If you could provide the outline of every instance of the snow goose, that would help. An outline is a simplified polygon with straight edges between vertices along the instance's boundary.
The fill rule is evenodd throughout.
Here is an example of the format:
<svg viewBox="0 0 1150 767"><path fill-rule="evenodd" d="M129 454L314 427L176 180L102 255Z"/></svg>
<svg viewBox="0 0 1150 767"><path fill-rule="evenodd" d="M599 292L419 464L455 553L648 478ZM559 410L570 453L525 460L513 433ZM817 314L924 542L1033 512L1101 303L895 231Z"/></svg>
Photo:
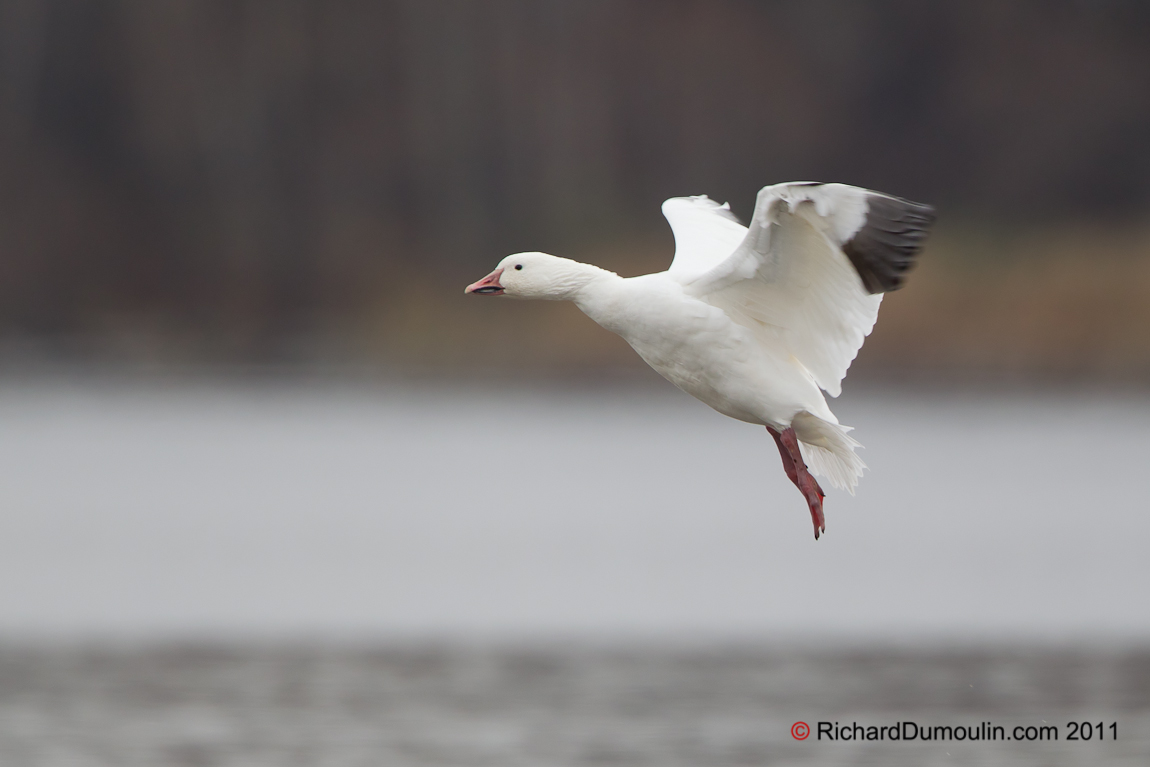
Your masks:
<svg viewBox="0 0 1150 767"><path fill-rule="evenodd" d="M599 325L622 336L648 364L673 384L726 416L767 427L778 448L786 474L802 493L811 513L816 540L825 529L823 491L812 473L852 493L865 466L854 450L860 446L831 412L822 392L838 397L847 370L876 321L883 293L901 287L935 217L932 207L844 184L797 182L767 186L759 192L750 226L742 226L728 208L702 196L671 198L661 206L677 242L675 256L667 272L624 278L595 266L539 252L518 253L504 258L492 273L467 287L465 293L532 299L570 300Z"/></svg>

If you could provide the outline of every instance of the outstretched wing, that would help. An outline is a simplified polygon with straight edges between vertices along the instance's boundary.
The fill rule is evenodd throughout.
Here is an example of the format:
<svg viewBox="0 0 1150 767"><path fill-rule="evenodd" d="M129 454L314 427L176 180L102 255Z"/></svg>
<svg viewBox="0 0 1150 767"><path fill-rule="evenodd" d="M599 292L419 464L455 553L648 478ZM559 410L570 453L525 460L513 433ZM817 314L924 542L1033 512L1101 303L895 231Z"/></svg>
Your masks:
<svg viewBox="0 0 1150 767"><path fill-rule="evenodd" d="M716 266L733 253L745 237L747 230L732 213L727 202L721 205L704 195L667 199L662 206L662 210L672 229L676 245L676 252L672 263L668 270L671 275L684 282L697 278Z"/></svg>
<svg viewBox="0 0 1150 767"><path fill-rule="evenodd" d="M724 309L736 321L751 329L766 344L783 348L807 369L819 386L835 397L841 393L841 381L875 322L883 292L900 288L921 247L935 215L932 207L843 184L803 183L771 185L759 191L753 219L742 242L728 258L692 280L683 280L687 292Z"/></svg>

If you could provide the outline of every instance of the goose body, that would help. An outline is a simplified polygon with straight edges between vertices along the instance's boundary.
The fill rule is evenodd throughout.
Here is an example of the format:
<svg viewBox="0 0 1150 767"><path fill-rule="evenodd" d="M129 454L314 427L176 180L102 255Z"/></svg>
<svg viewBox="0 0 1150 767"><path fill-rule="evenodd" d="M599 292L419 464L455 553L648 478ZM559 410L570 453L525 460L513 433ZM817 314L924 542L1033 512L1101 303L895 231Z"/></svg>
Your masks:
<svg viewBox="0 0 1150 767"><path fill-rule="evenodd" d="M624 279L608 272L574 298L576 305L599 325L623 337L648 364L670 382L721 413L742 421L782 429L790 426L795 414L805 409L827 419L834 419L817 385L796 364L759 343L751 331L733 320L725 311L687 293L684 286L666 272Z"/></svg>
<svg viewBox="0 0 1150 767"><path fill-rule="evenodd" d="M810 472L825 476L833 485L853 491L865 465L853 451L858 445L829 409L823 391L838 397L843 376L875 322L883 292L900 288L934 218L931 207L848 185L803 183L770 185L759 192L751 223L744 228L728 209L703 196L669 199L662 208L675 234L676 254L668 271L625 279L602 268L543 253L519 253L506 257L491 274L466 288L467 293L572 301L595 322L625 339L648 364L670 382L726 416L766 427L776 441L786 472L807 499L817 537L826 528L822 507L824 493Z"/></svg>

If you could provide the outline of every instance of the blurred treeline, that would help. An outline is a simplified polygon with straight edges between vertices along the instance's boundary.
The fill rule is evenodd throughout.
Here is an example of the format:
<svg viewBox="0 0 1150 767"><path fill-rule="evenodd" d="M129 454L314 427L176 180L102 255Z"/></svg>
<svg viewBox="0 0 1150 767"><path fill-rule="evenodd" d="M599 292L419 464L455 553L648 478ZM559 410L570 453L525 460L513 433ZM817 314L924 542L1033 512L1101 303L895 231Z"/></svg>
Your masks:
<svg viewBox="0 0 1150 767"><path fill-rule="evenodd" d="M937 204L943 220L920 269L903 292L892 295L857 367L865 371L1150 377L1150 4L1135 0L1080 2L861 2L639 1L5 0L0 5L0 342L7 365L41 357L103 361L352 363L401 369L473 370L482 365L607 370L636 364L620 342L564 308L464 298L460 291L508 252L536 249L597 261L626 275L664 267L673 247L657 206L667 196L703 193L729 201L744 218L760 185L786 180L844 181Z"/></svg>

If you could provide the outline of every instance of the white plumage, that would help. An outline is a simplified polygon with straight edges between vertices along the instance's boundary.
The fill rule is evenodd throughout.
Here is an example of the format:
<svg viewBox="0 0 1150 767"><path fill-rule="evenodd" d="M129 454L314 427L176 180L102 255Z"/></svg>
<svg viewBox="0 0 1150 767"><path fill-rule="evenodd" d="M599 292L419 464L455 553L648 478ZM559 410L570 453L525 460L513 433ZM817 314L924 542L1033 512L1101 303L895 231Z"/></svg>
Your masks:
<svg viewBox="0 0 1150 767"><path fill-rule="evenodd" d="M727 207L702 196L668 199L662 207L675 235L676 252L668 271L627 279L590 265L542 253L520 253L504 258L494 272L467 288L467 292L525 298L572 300L593 320L626 339L642 358L669 381L725 415L767 427L776 440L788 475L808 500L817 537L824 527L821 490L806 467L852 493L865 465L854 451L858 444L830 410L820 388L835 397L841 393L841 381L875 323L883 291L899 288L934 218L930 207L846 185L801 182L767 186L759 192L750 226L742 226Z"/></svg>

